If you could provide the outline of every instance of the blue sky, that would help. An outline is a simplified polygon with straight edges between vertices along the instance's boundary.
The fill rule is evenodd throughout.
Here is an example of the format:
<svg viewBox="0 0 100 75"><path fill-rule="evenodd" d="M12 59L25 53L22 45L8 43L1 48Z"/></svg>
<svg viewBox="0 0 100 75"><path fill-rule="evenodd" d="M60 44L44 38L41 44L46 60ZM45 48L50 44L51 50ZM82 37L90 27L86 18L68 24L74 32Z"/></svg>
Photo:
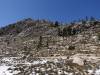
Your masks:
<svg viewBox="0 0 100 75"><path fill-rule="evenodd" d="M17 21L25 18L30 18L28 17L35 19L47 19L52 21L56 21L57 20L61 22L69 22L73 20L78 20L80 18L84 18L86 16L93 16L99 18L100 16L100 0L0 0L0 26L3 26L8 24L13 23Z"/></svg>

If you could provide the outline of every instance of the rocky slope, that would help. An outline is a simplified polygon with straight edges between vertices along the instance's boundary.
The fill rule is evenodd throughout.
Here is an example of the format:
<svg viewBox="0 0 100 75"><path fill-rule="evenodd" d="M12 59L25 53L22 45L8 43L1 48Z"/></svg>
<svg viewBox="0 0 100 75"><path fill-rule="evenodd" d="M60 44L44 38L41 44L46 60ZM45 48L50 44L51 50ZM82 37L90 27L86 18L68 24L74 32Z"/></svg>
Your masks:
<svg viewBox="0 0 100 75"><path fill-rule="evenodd" d="M63 25L57 22L52 22L44 20L33 20L29 18L28 18L13 24L11 24L5 27L2 27L0 30L0 54L1 64L13 65L14 67L15 68L10 68L10 70L15 71L17 70L18 71L18 75L93 75L100 75L100 51L100 21L98 20L94 20L82 21L74 23L71 23L67 25ZM29 69L29 71L26 70Z"/></svg>

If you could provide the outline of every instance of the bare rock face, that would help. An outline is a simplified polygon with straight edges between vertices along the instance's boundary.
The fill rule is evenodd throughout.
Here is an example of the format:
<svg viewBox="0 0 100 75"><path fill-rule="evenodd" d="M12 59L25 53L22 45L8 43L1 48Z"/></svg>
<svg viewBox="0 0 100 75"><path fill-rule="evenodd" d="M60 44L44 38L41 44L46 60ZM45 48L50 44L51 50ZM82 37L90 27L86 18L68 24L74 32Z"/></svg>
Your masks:
<svg viewBox="0 0 100 75"><path fill-rule="evenodd" d="M73 57L72 60L73 58L73 62L71 63L75 63L82 66L84 65L84 60L79 57Z"/></svg>

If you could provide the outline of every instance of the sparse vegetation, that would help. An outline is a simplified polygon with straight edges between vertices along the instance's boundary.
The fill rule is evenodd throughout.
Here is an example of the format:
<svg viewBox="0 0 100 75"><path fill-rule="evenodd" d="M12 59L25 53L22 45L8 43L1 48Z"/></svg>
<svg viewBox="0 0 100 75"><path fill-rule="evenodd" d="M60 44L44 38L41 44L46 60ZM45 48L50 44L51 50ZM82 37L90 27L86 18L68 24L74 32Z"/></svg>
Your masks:
<svg viewBox="0 0 100 75"><path fill-rule="evenodd" d="M100 22L97 20L93 18L91 18L91 20L88 18L86 18L77 22L78 21L73 21L73 22L66 25L63 25L58 22L59 21L53 22L52 22L44 20L36 20L36 21L29 18L7 26L0 29L0 47L1 63L5 64L6 63L12 65L15 63L17 64L14 69L11 68L7 69L12 71L10 72L19 71L18 75L29 75L34 71L35 74L41 74L45 75L46 73L52 75L68 75L72 74L79 75L89 75L88 69L89 70L91 66L91 70L93 70L93 72L97 72L94 70L98 69L94 66L98 66L100 61L100 55L99 57L100 51L99 52L100 47L100 43L98 41L99 39L100 41L100 33L99 35L100 29ZM98 36L98 40L97 40L97 36ZM84 65L84 61L85 59L85 63ZM7 60L3 59L6 58Z"/></svg>

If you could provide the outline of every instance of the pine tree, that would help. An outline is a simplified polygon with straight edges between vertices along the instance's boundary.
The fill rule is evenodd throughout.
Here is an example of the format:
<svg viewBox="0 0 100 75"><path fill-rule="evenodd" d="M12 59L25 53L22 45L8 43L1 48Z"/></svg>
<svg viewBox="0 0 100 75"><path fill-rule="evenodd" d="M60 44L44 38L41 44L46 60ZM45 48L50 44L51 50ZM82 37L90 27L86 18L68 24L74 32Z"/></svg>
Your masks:
<svg viewBox="0 0 100 75"><path fill-rule="evenodd" d="M58 27L59 26L59 22L57 20L55 23L55 27Z"/></svg>
<svg viewBox="0 0 100 75"><path fill-rule="evenodd" d="M96 20L92 15L90 18L90 21L96 21Z"/></svg>
<svg viewBox="0 0 100 75"><path fill-rule="evenodd" d="M37 44L37 49L40 48L41 48L42 44L42 36L40 36L39 39L38 46Z"/></svg>

